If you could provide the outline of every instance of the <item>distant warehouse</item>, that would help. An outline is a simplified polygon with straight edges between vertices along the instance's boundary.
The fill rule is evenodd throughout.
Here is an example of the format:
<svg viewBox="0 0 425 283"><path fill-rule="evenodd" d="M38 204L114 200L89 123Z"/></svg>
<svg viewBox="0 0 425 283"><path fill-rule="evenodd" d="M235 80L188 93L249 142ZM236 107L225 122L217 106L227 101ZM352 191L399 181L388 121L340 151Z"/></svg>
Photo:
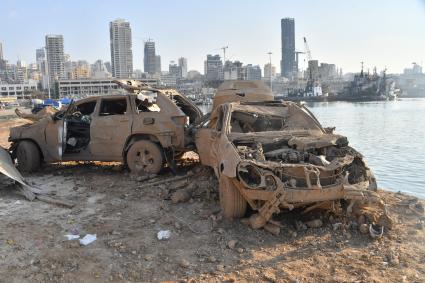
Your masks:
<svg viewBox="0 0 425 283"><path fill-rule="evenodd" d="M112 81L115 79L78 79L74 80L61 80L58 82L59 98L65 97L78 99L97 95L102 95L115 94L120 92L117 84ZM151 85L158 85L158 80L154 79L142 79L140 80Z"/></svg>
<svg viewBox="0 0 425 283"><path fill-rule="evenodd" d="M33 92L37 90L37 84L34 80L29 82L20 84L6 84L0 83L0 98L3 99L30 99Z"/></svg>

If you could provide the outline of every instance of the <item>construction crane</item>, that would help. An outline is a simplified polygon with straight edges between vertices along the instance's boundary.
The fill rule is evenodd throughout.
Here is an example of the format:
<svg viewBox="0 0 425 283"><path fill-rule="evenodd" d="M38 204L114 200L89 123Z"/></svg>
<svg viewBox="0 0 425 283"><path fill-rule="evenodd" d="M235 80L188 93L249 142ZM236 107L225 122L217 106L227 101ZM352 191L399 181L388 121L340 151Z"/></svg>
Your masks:
<svg viewBox="0 0 425 283"><path fill-rule="evenodd" d="M307 55L308 62L309 61L313 60L312 59L312 57L310 49L308 44L307 41L306 37L302 38L304 39L305 52Z"/></svg>

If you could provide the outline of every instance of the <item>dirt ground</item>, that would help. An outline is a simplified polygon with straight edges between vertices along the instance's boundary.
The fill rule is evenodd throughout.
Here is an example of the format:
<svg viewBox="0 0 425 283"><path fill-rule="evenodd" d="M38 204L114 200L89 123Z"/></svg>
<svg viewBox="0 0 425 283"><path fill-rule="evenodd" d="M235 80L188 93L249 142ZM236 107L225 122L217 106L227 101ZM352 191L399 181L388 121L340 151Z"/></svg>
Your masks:
<svg viewBox="0 0 425 283"><path fill-rule="evenodd" d="M274 218L282 225L280 235L274 235L264 230L253 230L241 220L230 221L221 218L217 192L217 181L211 171L188 159L179 169L179 176L187 173L188 177L176 182L150 186L153 182L166 180L173 177L166 169L160 176L149 179L130 175L127 169L118 164L73 163L45 165L42 171L26 176L29 182L47 189L76 204L70 209L38 201L29 202L16 193L16 185L0 175L0 282L247 282L425 282L425 247L424 214L410 208L408 204L415 201L412 197L399 193L379 192L389 205L389 212L395 222L393 230L386 230L382 238L374 240L359 231L356 221L340 215L333 215L323 211L316 211L308 215L292 212L284 212ZM173 203L171 197L176 190L176 184L194 187L194 192L189 202ZM65 234L97 234L97 240L84 247L76 240L66 240ZM7 128L22 121L16 120L0 120L1 146L7 145ZM299 223L320 218L324 224L318 228L307 228ZM168 240L158 240L157 232L168 229L172 234Z"/></svg>

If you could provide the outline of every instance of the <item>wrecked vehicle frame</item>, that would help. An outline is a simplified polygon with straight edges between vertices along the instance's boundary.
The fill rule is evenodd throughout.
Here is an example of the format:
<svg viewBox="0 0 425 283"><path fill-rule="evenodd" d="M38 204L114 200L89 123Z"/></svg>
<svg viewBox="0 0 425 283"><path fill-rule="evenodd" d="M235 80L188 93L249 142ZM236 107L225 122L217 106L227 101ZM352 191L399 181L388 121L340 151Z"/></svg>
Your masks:
<svg viewBox="0 0 425 283"><path fill-rule="evenodd" d="M311 112L303 106L291 102L271 101L259 102L234 102L221 104L212 113L210 119L199 125L195 138L201 162L213 168L219 180L220 201L225 217L244 217L248 204L256 213L250 217L250 223L253 228L259 228L265 225L274 213L278 213L282 209L292 209L298 207L307 207L307 210L327 204L333 205L335 200L347 200L347 210L349 214L355 204L374 203L386 214L385 206L376 192L377 184L372 172L363 159L362 155L348 145L348 138L333 133L333 129L323 128Z"/></svg>
<svg viewBox="0 0 425 283"><path fill-rule="evenodd" d="M190 124L202 117L202 113L195 105L182 95L173 90L159 90L137 81L122 80L115 82L128 92L127 94L95 96L86 98L72 103L67 109L38 119L33 123L11 128L9 140L11 144L10 151L20 170L30 172L38 169L42 161L49 163L64 161L114 161L126 163L132 172L158 173L166 162L170 168L174 168L176 159L185 152L194 148L187 136L187 129Z"/></svg>

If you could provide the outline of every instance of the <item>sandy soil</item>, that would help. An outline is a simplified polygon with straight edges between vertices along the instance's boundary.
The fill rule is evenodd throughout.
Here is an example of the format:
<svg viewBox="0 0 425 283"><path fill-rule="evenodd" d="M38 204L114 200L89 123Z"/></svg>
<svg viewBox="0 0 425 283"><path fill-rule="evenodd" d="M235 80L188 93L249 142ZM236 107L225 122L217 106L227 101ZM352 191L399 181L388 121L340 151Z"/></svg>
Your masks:
<svg viewBox="0 0 425 283"><path fill-rule="evenodd" d="M0 282L236 282L425 282L425 249L424 214L410 208L407 204L416 202L411 196L379 191L389 205L389 212L395 222L395 228L385 231L384 237L374 240L359 231L356 220L322 211L316 211L306 216L295 212L284 212L274 218L283 225L280 234L274 235L264 230L252 230L240 220L229 221L221 218L217 193L217 182L211 171L195 163L180 167L179 175L189 172L188 184L196 187L192 198L188 202L174 204L170 198L175 191L176 183L148 186L149 182L173 177L167 170L152 180L131 176L125 168L116 164L69 163L44 166L42 171L25 177L32 183L47 189L76 204L72 209L36 201L30 202L17 194L15 185L0 175ZM68 241L63 235L73 233L83 236L89 233L97 235L97 240L86 246L81 246L77 240ZM319 218L324 222L321 228L306 228L299 223ZM172 236L167 240L158 240L157 233L162 230L170 230ZM2 140L4 135L3 130L15 122L0 121Z"/></svg>

